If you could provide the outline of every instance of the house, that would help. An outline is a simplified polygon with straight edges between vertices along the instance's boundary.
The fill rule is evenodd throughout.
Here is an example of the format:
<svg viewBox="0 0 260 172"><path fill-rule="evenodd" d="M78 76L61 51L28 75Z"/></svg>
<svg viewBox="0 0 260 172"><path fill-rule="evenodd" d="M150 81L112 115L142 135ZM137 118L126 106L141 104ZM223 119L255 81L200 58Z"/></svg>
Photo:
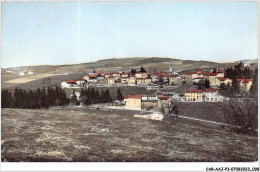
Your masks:
<svg viewBox="0 0 260 172"><path fill-rule="evenodd" d="M98 71L97 73L101 75L102 74L104 74L104 71Z"/></svg>
<svg viewBox="0 0 260 172"><path fill-rule="evenodd" d="M28 75L35 75L35 72L31 70L29 70L28 73Z"/></svg>
<svg viewBox="0 0 260 172"><path fill-rule="evenodd" d="M62 81L61 86L62 88L71 87L76 87L77 83L77 81L75 80L68 80L63 82Z"/></svg>
<svg viewBox="0 0 260 172"><path fill-rule="evenodd" d="M137 84L135 76L133 75L129 75L128 85L129 84L134 84L135 86L136 82Z"/></svg>
<svg viewBox="0 0 260 172"><path fill-rule="evenodd" d="M141 101L141 105L142 109L146 110L155 109L156 109L157 105L157 103L158 99L157 99L156 95L142 95Z"/></svg>
<svg viewBox="0 0 260 172"><path fill-rule="evenodd" d="M81 86L85 85L85 80L83 79L77 79L76 82L76 84Z"/></svg>
<svg viewBox="0 0 260 172"><path fill-rule="evenodd" d="M105 78L106 78L112 75L112 73L106 73L104 74Z"/></svg>
<svg viewBox="0 0 260 172"><path fill-rule="evenodd" d="M244 91L249 91L252 85L252 79L237 79L237 81L239 85L241 90Z"/></svg>
<svg viewBox="0 0 260 172"><path fill-rule="evenodd" d="M136 78L144 78L148 77L148 73L146 72L136 72L135 75Z"/></svg>
<svg viewBox="0 0 260 172"><path fill-rule="evenodd" d="M173 74L175 75L171 75L169 78L169 81L170 85L174 85L178 83L179 82L178 75L179 74Z"/></svg>
<svg viewBox="0 0 260 172"><path fill-rule="evenodd" d="M115 82L115 77L114 76L111 76L107 77L107 82L110 84L114 84Z"/></svg>
<svg viewBox="0 0 260 172"><path fill-rule="evenodd" d="M164 92L156 92L156 96L158 100L159 97L162 97L163 93Z"/></svg>
<svg viewBox="0 0 260 172"><path fill-rule="evenodd" d="M20 76L25 76L25 73L24 72L20 72L19 75Z"/></svg>
<svg viewBox="0 0 260 172"><path fill-rule="evenodd" d="M217 77L224 77L225 73L225 71L223 70L219 70L215 73L217 73Z"/></svg>
<svg viewBox="0 0 260 172"><path fill-rule="evenodd" d="M129 96L124 96L125 107L128 108L132 109L136 109L141 110L141 100L142 96L140 95L127 95Z"/></svg>
<svg viewBox="0 0 260 172"><path fill-rule="evenodd" d="M203 82L204 84L205 78L201 77L195 77L197 78L193 78L192 81L193 83L197 83L198 85L199 82Z"/></svg>
<svg viewBox="0 0 260 172"><path fill-rule="evenodd" d="M97 79L95 75L87 75L82 78L88 82L93 82L91 83L96 82L97 82Z"/></svg>
<svg viewBox="0 0 260 172"><path fill-rule="evenodd" d="M151 77L148 77L144 78L136 78L136 83L139 85L146 85L152 82L152 78Z"/></svg>
<svg viewBox="0 0 260 172"><path fill-rule="evenodd" d="M145 82L146 78L136 78L136 81L137 85L145 85Z"/></svg>
<svg viewBox="0 0 260 172"><path fill-rule="evenodd" d="M121 82L124 83L128 83L129 79L130 79L129 76L122 76L121 78Z"/></svg>
<svg viewBox="0 0 260 172"><path fill-rule="evenodd" d="M205 89L204 93L205 97L205 101L218 101L219 100L219 96L218 93L217 88L208 88L210 89Z"/></svg>
<svg viewBox="0 0 260 172"><path fill-rule="evenodd" d="M210 86L215 85L216 85L216 78L218 74L218 73L207 72L203 74L203 77L208 80L209 80L210 84Z"/></svg>
<svg viewBox="0 0 260 172"><path fill-rule="evenodd" d="M185 93L185 100L188 101L203 101L203 97L204 93L203 95L203 90L186 90Z"/></svg>
<svg viewBox="0 0 260 172"><path fill-rule="evenodd" d="M115 76L120 76L120 72L112 72L112 76L117 77Z"/></svg>
<svg viewBox="0 0 260 172"><path fill-rule="evenodd" d="M198 70L197 71L185 72L182 74L187 77L185 78L186 80L186 82L190 82L191 83L193 78L195 78L199 77L202 73L202 71Z"/></svg>
<svg viewBox="0 0 260 172"><path fill-rule="evenodd" d="M170 97L162 97L164 96L158 98L157 109L162 110L163 110L164 113L168 113L169 111L169 105L172 100Z"/></svg>
<svg viewBox="0 0 260 172"><path fill-rule="evenodd" d="M150 77L146 77L145 79L145 83L146 85L152 82L152 78Z"/></svg>
<svg viewBox="0 0 260 172"><path fill-rule="evenodd" d="M230 86L232 84L232 80L228 78L220 77L216 77L216 85L219 86L222 84L223 84L227 85L229 82Z"/></svg>

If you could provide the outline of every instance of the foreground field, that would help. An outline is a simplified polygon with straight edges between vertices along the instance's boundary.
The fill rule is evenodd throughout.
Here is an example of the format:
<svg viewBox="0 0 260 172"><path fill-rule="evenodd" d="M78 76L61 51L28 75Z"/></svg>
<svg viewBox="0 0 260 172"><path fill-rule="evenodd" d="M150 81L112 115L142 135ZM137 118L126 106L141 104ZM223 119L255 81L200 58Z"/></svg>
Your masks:
<svg viewBox="0 0 260 172"><path fill-rule="evenodd" d="M66 108L65 109L35 110L7 109L2 109L2 155L5 161L175 161L253 161L257 161L257 137L253 136L233 134L222 130L204 127L195 124L191 124L182 120L175 120L166 118L162 121L156 121L134 118L134 114L143 114L145 112L116 110L109 109L101 110L97 110L93 108L76 108L72 109Z"/></svg>

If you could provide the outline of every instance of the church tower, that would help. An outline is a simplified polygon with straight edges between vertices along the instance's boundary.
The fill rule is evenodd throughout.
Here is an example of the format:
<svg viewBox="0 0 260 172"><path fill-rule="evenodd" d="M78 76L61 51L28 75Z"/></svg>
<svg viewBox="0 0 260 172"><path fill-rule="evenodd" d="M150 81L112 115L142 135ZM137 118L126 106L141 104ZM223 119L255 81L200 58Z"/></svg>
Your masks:
<svg viewBox="0 0 260 172"><path fill-rule="evenodd" d="M169 68L169 72L172 73L174 72L173 69L172 63L171 63Z"/></svg>

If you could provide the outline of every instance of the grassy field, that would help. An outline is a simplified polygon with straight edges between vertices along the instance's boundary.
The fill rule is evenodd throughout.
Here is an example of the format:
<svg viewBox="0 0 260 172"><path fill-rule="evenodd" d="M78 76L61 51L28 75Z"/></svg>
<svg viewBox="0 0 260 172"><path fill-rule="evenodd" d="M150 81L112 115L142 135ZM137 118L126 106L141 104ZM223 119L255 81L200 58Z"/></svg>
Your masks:
<svg viewBox="0 0 260 172"><path fill-rule="evenodd" d="M41 74L43 75L27 76L23 77L19 77L15 78L13 75L4 77L4 83L2 78L2 89L6 89L13 90L16 88L14 87L19 87L22 89L26 89L26 90L30 89L34 89L46 87L51 86L49 87L58 86L56 85L60 86L61 82L68 80L73 80L81 78L86 74L80 74L60 75L55 75Z"/></svg>
<svg viewBox="0 0 260 172"><path fill-rule="evenodd" d="M162 121L155 121L144 119L134 118L133 115L142 112L133 111L113 110L109 109L99 110L88 108L67 108L63 109L35 110L7 109L2 109L2 158L6 161L107 161L151 161L155 162L160 161L170 161L174 162L183 161L195 161L208 162L217 161L221 162L240 161L244 162L257 160L257 145L258 141L257 136L241 135L230 133L223 130L204 127L196 124L191 124L187 121L166 118Z"/></svg>
<svg viewBox="0 0 260 172"><path fill-rule="evenodd" d="M180 102L179 104L178 102L180 109L179 107L180 113L178 114L185 116L196 118L198 118L206 120L210 120L219 122L223 122L222 117L218 108L218 102Z"/></svg>
<svg viewBox="0 0 260 172"><path fill-rule="evenodd" d="M117 90L118 88L120 89L123 96L128 95L145 94L152 94L156 92L155 90L146 90L146 87L130 86L120 86L116 87L92 87L96 90L99 90L101 92L102 89L105 90L109 89L110 94L113 99L116 99L117 94ZM65 91L68 96L70 95L70 94L73 90L78 91L80 91L80 89L72 88L65 88Z"/></svg>

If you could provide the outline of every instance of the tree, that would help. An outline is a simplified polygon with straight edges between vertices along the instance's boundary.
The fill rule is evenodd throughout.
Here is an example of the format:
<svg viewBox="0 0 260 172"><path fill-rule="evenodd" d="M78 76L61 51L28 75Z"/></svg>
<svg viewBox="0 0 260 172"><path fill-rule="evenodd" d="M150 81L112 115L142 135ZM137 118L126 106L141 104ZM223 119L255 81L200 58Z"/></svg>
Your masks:
<svg viewBox="0 0 260 172"><path fill-rule="evenodd" d="M122 94L120 89L118 87L117 94L117 100L122 101L124 98Z"/></svg>
<svg viewBox="0 0 260 172"><path fill-rule="evenodd" d="M210 82L207 78L204 83L205 88L210 88Z"/></svg>
<svg viewBox="0 0 260 172"><path fill-rule="evenodd" d="M77 97L75 91L73 90L70 97L70 104L72 105L76 105L77 99Z"/></svg>
<svg viewBox="0 0 260 172"><path fill-rule="evenodd" d="M251 133L255 133L255 130L257 127L258 102L256 98L250 98L246 97L242 98L235 98L233 97L220 104L220 112L222 113L222 117L227 126L226 126L230 131L238 133L245 133L249 134Z"/></svg>
<svg viewBox="0 0 260 172"><path fill-rule="evenodd" d="M164 77L160 76L158 82L159 85L163 85L163 78Z"/></svg>
<svg viewBox="0 0 260 172"><path fill-rule="evenodd" d="M232 89L232 93L235 94L240 92L240 89L239 84L238 84L236 75L234 75L232 79L232 87L231 85Z"/></svg>
<svg viewBox="0 0 260 172"><path fill-rule="evenodd" d="M14 101L12 96L11 92L10 92L7 90L3 90L1 93L1 107L4 108L12 108L13 106Z"/></svg>
<svg viewBox="0 0 260 172"><path fill-rule="evenodd" d="M142 66L140 68L140 72L147 72L145 68Z"/></svg>
<svg viewBox="0 0 260 172"><path fill-rule="evenodd" d="M95 69L93 72L94 73L96 73Z"/></svg>
<svg viewBox="0 0 260 172"><path fill-rule="evenodd" d="M256 96L258 95L258 69L255 69L254 75L252 81L252 85L250 89L250 91L251 95Z"/></svg>
<svg viewBox="0 0 260 172"><path fill-rule="evenodd" d="M212 73L216 73L217 72L216 68L214 68Z"/></svg>
<svg viewBox="0 0 260 172"><path fill-rule="evenodd" d="M131 69L131 72L134 76L136 72L136 70L135 69Z"/></svg>

